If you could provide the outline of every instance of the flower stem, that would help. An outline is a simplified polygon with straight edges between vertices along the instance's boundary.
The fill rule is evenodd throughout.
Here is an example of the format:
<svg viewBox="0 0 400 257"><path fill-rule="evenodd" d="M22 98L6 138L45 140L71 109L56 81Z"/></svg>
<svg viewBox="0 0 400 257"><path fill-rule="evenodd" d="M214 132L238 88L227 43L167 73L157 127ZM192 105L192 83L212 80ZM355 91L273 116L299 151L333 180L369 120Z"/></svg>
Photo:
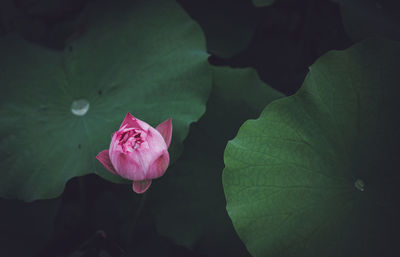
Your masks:
<svg viewBox="0 0 400 257"><path fill-rule="evenodd" d="M128 244L132 242L136 226L141 215L146 199L147 192L144 192L139 201L139 203L135 213L134 218L130 224L129 225L130 228L128 232L128 238L127 236L128 242Z"/></svg>
<svg viewBox="0 0 400 257"><path fill-rule="evenodd" d="M131 229L132 233L135 228L138 220L143 209L143 207L145 203L146 200L147 190L142 196L140 200L139 205L136 211L135 217L132 224L132 231Z"/></svg>

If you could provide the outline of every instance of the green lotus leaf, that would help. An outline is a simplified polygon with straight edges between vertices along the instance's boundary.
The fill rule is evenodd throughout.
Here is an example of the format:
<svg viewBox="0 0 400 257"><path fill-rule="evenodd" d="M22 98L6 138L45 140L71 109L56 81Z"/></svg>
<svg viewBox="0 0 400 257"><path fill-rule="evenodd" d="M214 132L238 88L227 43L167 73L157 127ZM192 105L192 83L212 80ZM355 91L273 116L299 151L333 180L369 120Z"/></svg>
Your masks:
<svg viewBox="0 0 400 257"><path fill-rule="evenodd" d="M1 161L0 170L0 196L31 201L37 199L55 197L61 193L67 180L73 177L91 173L96 173L114 182L123 182L119 178L107 172L95 158L96 154L109 146L112 133L117 130L127 111L154 126L171 117L173 121L174 131L170 152L173 160L178 157L182 143L188 132L189 124L197 120L203 114L211 85L211 70L208 65L203 34L200 28L175 1L150 0L146 1L97 1L88 7L87 25L81 36L70 44L64 53L50 51L11 36L0 39L0 85L1 89L0 126L1 139L0 150Z"/></svg>
<svg viewBox="0 0 400 257"><path fill-rule="evenodd" d="M267 106L258 119L245 122L234 139L228 143L224 154L225 168L223 172L223 182L227 203L227 210L236 230L249 251L254 256L395 256L394 251L397 247L399 222L397 185L400 181L397 150L400 141L399 126L400 122L398 97L400 90L400 44L389 41L370 39L343 51L331 51L317 60L312 66L300 90L295 95L276 100Z"/></svg>

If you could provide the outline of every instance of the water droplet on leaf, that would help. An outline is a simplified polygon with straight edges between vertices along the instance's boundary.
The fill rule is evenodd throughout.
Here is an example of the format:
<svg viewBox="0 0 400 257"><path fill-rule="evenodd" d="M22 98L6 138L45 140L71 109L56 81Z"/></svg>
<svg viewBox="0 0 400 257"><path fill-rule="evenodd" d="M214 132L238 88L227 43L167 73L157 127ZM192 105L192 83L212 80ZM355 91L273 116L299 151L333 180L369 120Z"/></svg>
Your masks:
<svg viewBox="0 0 400 257"><path fill-rule="evenodd" d="M71 106L71 111L74 115L81 116L85 115L88 112L89 108L90 105L88 100L84 99L80 99L73 101L73 102Z"/></svg>
<svg viewBox="0 0 400 257"><path fill-rule="evenodd" d="M364 190L365 185L363 180L359 179L357 179L354 184L357 189L361 191L365 191Z"/></svg>

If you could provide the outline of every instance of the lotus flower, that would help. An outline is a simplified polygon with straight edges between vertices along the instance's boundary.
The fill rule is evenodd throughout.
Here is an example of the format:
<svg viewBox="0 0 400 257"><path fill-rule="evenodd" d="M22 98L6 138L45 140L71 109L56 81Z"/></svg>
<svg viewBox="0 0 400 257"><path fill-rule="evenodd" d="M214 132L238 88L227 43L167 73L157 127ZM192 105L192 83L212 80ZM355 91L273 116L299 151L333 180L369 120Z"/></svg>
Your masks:
<svg viewBox="0 0 400 257"><path fill-rule="evenodd" d="M154 128L145 122L137 119L128 112L118 131L113 134L109 149L99 153L96 157L107 170L126 179L133 181L133 190L137 193L144 193L150 187L152 180L161 177L165 172L169 164L169 157L168 148L170 144L172 135L172 123L170 118Z"/></svg>

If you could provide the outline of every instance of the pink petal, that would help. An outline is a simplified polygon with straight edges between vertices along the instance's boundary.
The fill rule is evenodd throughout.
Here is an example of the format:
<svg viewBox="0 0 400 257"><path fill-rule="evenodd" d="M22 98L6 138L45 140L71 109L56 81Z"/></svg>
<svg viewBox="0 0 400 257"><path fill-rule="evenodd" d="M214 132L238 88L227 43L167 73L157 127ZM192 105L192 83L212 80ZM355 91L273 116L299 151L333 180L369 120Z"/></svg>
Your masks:
<svg viewBox="0 0 400 257"><path fill-rule="evenodd" d="M150 186L152 182L152 180L141 180L139 181L133 181L133 185L132 187L135 192L139 194L141 194L145 192Z"/></svg>
<svg viewBox="0 0 400 257"><path fill-rule="evenodd" d="M168 167L169 163L169 155L167 150L165 150L149 167L149 169L146 175L147 178L149 178L153 179L161 177L165 172Z"/></svg>
<svg viewBox="0 0 400 257"><path fill-rule="evenodd" d="M146 168L147 170L147 166L143 168L140 156L134 153L128 154L129 155L122 153L115 151L113 151L111 157L113 165L117 171L119 176L120 176L129 180L143 180L146 178L145 173Z"/></svg>
<svg viewBox="0 0 400 257"><path fill-rule="evenodd" d="M126 125L127 125L126 128L137 128L145 131L151 126L146 123L136 118L128 112L125 117L119 129L119 130Z"/></svg>
<svg viewBox="0 0 400 257"><path fill-rule="evenodd" d="M99 153L96 157L105 168L112 173L116 175L117 175L117 173L114 168L111 162L109 155L109 150L103 150L103 151Z"/></svg>
<svg viewBox="0 0 400 257"><path fill-rule="evenodd" d="M170 146L172 135L172 121L170 117L169 119L159 124L156 128L157 131L161 134L165 141L168 148Z"/></svg>

